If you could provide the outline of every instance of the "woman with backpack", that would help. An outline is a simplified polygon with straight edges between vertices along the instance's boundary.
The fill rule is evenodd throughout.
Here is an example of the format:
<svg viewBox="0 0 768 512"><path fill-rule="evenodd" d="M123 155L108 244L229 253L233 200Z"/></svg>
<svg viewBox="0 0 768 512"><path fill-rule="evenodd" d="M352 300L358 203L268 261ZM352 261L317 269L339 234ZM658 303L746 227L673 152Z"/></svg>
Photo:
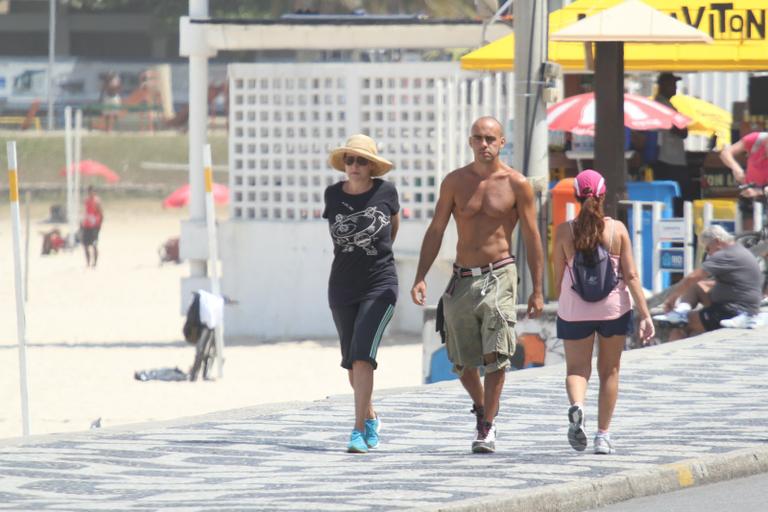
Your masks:
<svg viewBox="0 0 768 512"><path fill-rule="evenodd" d="M599 344L597 366L600 382L598 404L598 429L594 441L594 452L598 454L612 454L614 449L609 430L618 392L620 360L627 336L633 332L632 299L640 315L638 327L642 340L649 340L654 334L654 328L636 269L629 235L624 223L603 215L603 205L606 191L605 180L598 172L590 169L579 173L574 181L575 195L582 208L575 220L563 223L556 228L553 245L555 283L559 283L557 337L564 340L567 372L566 389L570 403L568 441L575 450L582 451L588 447L583 406L592 369L592 357L595 333Z"/></svg>

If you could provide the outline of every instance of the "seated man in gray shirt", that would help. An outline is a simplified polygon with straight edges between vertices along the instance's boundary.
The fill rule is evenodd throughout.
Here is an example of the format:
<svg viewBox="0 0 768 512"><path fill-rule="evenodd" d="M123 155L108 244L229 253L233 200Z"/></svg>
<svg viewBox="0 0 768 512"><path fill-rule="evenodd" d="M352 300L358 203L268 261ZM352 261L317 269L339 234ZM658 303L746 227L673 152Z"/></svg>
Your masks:
<svg viewBox="0 0 768 512"><path fill-rule="evenodd" d="M670 341L720 328L720 321L734 317L742 313L753 315L758 313L762 295L762 275L756 259L746 248L734 242L734 238L720 226L714 225L704 229L700 235L700 240L706 251L706 256L701 267L686 275L672 290L663 305L667 315L657 315L654 319L681 324L681 328L670 332ZM698 304L703 305L701 309L693 310ZM675 305L678 298L681 300Z"/></svg>

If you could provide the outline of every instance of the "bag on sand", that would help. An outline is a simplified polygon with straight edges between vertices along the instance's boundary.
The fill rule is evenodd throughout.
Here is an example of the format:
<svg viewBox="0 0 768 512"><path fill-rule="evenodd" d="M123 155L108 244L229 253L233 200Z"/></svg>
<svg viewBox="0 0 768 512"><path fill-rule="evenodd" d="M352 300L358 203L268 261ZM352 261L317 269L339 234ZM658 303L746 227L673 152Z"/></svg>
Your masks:
<svg viewBox="0 0 768 512"><path fill-rule="evenodd" d="M163 368L137 371L133 374L135 379L141 381L157 380L164 381L185 381L189 380L189 376L177 367L172 368Z"/></svg>

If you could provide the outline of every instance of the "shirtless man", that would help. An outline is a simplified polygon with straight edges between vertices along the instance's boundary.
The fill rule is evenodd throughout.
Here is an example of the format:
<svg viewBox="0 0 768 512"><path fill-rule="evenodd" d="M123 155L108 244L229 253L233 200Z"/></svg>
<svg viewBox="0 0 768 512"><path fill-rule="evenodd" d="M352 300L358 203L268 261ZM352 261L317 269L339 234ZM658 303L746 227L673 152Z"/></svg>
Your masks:
<svg viewBox="0 0 768 512"><path fill-rule="evenodd" d="M453 171L443 181L434 216L425 234L414 284L411 293L414 304L424 305L426 297L425 277L439 251L446 227L452 214L457 225L458 239L453 276L442 298L445 317L447 353L464 387L473 401L477 433L472 445L473 453L495 452L496 417L507 368L515 348L515 340L517 269L510 251L512 234L519 218L533 284L533 291L528 300L529 317L538 317L543 309L542 277L543 273L543 252L536 220L533 189L523 175L502 162L499 156L505 140L500 122L491 117L482 117L473 123L469 143L474 153L474 160L471 164ZM482 365L485 371L484 383L480 378L479 369Z"/></svg>

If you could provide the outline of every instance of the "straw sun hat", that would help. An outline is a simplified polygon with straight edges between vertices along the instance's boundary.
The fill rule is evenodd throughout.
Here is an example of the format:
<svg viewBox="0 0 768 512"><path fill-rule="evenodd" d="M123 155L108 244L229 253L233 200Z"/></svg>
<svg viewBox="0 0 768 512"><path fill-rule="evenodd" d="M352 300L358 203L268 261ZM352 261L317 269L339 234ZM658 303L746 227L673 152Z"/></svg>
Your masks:
<svg viewBox="0 0 768 512"><path fill-rule="evenodd" d="M335 149L330 152L328 161L330 166L337 170L344 172L345 168L344 159L345 155L351 155L363 157L370 161L371 171L371 176L377 177L386 174L394 165L387 160L378 156L376 144L372 138L362 134L355 134L348 138L344 146Z"/></svg>

